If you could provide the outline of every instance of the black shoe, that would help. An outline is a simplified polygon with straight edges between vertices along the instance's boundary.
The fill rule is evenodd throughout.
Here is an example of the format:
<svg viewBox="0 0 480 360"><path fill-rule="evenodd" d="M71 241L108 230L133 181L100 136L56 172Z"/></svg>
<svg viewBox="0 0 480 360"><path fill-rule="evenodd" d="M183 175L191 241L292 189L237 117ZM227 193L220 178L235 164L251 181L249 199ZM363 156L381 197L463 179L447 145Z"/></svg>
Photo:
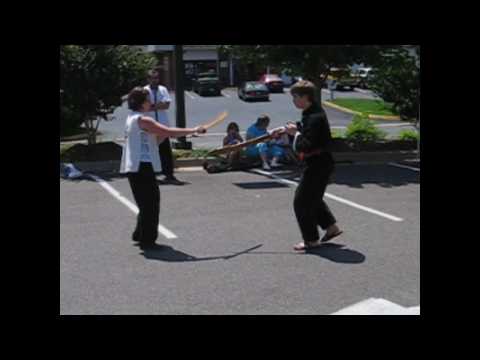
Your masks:
<svg viewBox="0 0 480 360"><path fill-rule="evenodd" d="M167 184L178 185L184 185L184 183L178 180L176 177L172 176L170 177L165 177L165 180L164 178L163 183Z"/></svg>
<svg viewBox="0 0 480 360"><path fill-rule="evenodd" d="M140 249L145 250L149 249L153 249L157 247L157 244L154 242L139 242L139 245Z"/></svg>

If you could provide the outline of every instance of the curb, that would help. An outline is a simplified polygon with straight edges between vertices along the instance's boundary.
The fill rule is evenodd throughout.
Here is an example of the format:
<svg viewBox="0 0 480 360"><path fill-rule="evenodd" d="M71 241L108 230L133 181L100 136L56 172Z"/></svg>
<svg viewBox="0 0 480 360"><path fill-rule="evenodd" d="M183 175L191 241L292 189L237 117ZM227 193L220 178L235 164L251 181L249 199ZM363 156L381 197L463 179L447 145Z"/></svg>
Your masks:
<svg viewBox="0 0 480 360"><path fill-rule="evenodd" d="M351 114L356 115L362 115L362 113L351 110L340 106L327 101L322 101L322 104L340 111Z"/></svg>
<svg viewBox="0 0 480 360"><path fill-rule="evenodd" d="M376 164L383 164L391 162L406 161L406 160L415 159L417 155L416 151L395 151L393 152L359 152L333 153L333 157L336 163Z"/></svg>
<svg viewBox="0 0 480 360"><path fill-rule="evenodd" d="M327 101L322 101L322 104L340 111L351 114L356 115L362 115L362 113L345 108ZM400 116L396 116L378 115L368 115L368 118L374 120L390 120L399 121L401 120Z"/></svg>
<svg viewBox="0 0 480 360"><path fill-rule="evenodd" d="M385 164L391 162L401 162L416 159L417 155L416 151L395 151L393 152L334 152L333 155L335 162L339 165L351 165L355 164L360 165L366 165ZM106 172L115 174L119 174L120 164L120 160L111 160L113 161L91 162L80 162L74 163L75 167L84 172ZM204 161L213 160L216 158L204 158L197 159L189 158L175 160L175 169L198 167L203 167Z"/></svg>

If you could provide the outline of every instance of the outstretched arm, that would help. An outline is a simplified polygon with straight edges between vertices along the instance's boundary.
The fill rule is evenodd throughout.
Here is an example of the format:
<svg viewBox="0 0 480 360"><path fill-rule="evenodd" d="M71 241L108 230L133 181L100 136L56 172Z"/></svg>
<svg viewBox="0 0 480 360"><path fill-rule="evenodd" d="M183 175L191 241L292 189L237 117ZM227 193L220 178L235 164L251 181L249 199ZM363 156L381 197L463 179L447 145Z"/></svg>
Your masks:
<svg viewBox="0 0 480 360"><path fill-rule="evenodd" d="M153 119L149 117L144 117L142 116L139 120L139 125L141 129L148 132L156 135L163 138L168 137L181 137L196 133L202 134L206 132L206 128L199 126L192 128L181 128L167 127L157 122Z"/></svg>

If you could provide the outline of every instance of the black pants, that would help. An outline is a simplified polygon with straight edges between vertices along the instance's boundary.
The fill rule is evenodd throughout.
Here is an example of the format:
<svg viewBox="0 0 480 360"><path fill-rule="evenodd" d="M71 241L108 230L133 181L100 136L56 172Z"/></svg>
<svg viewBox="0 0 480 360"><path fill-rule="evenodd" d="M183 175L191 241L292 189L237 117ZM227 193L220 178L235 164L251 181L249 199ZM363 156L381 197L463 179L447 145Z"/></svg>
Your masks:
<svg viewBox="0 0 480 360"><path fill-rule="evenodd" d="M173 177L173 172L174 168L173 161L173 156L172 152L171 145L169 138L166 138L159 146L159 153L162 166L163 174L167 177Z"/></svg>
<svg viewBox="0 0 480 360"><path fill-rule="evenodd" d="M318 225L324 230L337 222L323 198L324 194L331 175L334 169L334 162L331 154L326 153L319 156L315 156L307 160L307 165L302 175L299 185L296 190L294 201L294 209L297 221L299 225L304 242L313 242L319 240Z"/></svg>
<svg viewBox="0 0 480 360"><path fill-rule="evenodd" d="M144 243L154 243L158 236L158 230L160 206L160 192L152 166L150 163L140 163L139 171L136 173L128 173L128 178L132 191L135 200L139 209L139 213L137 217L137 224L134 232L132 236L134 240Z"/></svg>

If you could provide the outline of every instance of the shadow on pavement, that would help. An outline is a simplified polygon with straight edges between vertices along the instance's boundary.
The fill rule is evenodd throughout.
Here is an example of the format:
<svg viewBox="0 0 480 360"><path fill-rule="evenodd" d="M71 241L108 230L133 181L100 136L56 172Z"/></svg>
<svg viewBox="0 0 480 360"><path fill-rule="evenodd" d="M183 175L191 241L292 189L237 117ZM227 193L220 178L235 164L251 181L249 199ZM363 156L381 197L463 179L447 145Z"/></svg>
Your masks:
<svg viewBox="0 0 480 360"><path fill-rule="evenodd" d="M336 167L331 183L339 185L345 185L356 188L362 188L366 184L375 184L382 187L389 188L411 184L420 184L420 173L385 165L353 165L351 166L340 166Z"/></svg>
<svg viewBox="0 0 480 360"><path fill-rule="evenodd" d="M220 256L204 257L197 257L183 252L175 249L173 247L165 245L160 245L156 244L154 247L142 250L142 254L145 258L153 260L157 260L169 262L182 262L199 261L218 260L222 259L224 260L228 260L237 256L248 253L251 251L261 247L264 244L260 244L251 248L229 255Z"/></svg>
<svg viewBox="0 0 480 360"><path fill-rule="evenodd" d="M269 181L267 182L253 182L233 183L233 184L243 189L250 190L266 189L275 188L288 188L289 186L285 184L280 183L276 181Z"/></svg>
<svg viewBox="0 0 480 360"><path fill-rule="evenodd" d="M362 263L366 260L366 256L357 251L349 249L344 248L346 245L332 243L328 243L316 248L308 250L304 252L261 252L263 251L249 253L252 254L280 254L303 255L313 255L325 258L331 261L339 263L349 263L351 264Z"/></svg>
<svg viewBox="0 0 480 360"><path fill-rule="evenodd" d="M157 184L159 185L166 186L164 185L171 186L178 186L191 185L191 183L189 182L180 180L176 181L169 181L162 179L157 179Z"/></svg>
<svg viewBox="0 0 480 360"><path fill-rule="evenodd" d="M313 249L306 250L305 254L312 255L316 255L327 259L334 262L343 263L363 263L366 258L364 255L357 251L345 248L344 249L344 245L332 243L328 243Z"/></svg>

